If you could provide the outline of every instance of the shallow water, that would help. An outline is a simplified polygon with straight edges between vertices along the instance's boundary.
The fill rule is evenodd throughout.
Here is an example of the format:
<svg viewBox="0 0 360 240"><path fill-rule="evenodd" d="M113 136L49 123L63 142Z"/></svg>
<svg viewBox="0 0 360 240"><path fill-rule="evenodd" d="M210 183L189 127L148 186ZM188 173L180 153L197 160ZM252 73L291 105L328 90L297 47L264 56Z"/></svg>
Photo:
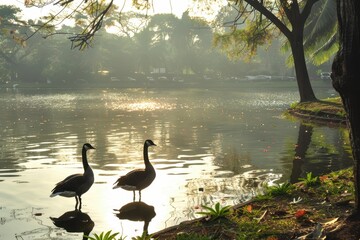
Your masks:
<svg viewBox="0 0 360 240"><path fill-rule="evenodd" d="M85 227L93 233L111 230L129 237L141 235L145 223L119 219L114 210L132 202L132 193L121 189L113 190L112 186L118 177L135 168L143 168L142 153L144 139L151 139L158 145L149 149L149 155L158 175L152 185L142 191L142 202L154 207L156 215L149 223L148 229L150 233L199 216L195 213L205 204L210 206L218 202L225 204L235 204L245 201L262 192L262 183L270 184L293 181L311 171L317 175L350 166L352 159L345 129L322 126L303 126L299 122L285 119L281 114L291 103L299 99L295 83L278 88L270 83L264 83L261 87L252 85L208 89L192 88L166 89L93 89L79 90L31 89L3 90L0 97L1 150L0 173L0 239L81 239ZM95 174L95 182L91 189L83 195L82 213L73 212L75 203L73 198L49 197L51 190L57 182L71 174L82 172L81 157L81 147L84 142L90 142L97 149L88 152L88 158ZM57 228L49 217L59 217L66 212L79 221L70 222L74 229ZM327 84L317 83L315 88L318 98L332 96L336 93Z"/></svg>

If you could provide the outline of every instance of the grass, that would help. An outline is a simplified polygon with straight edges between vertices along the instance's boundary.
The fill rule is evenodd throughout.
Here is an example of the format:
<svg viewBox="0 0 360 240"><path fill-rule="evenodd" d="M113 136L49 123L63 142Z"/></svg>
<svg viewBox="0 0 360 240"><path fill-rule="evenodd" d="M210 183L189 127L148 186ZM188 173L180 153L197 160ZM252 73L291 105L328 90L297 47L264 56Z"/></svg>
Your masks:
<svg viewBox="0 0 360 240"><path fill-rule="evenodd" d="M333 98L328 98L323 100L310 102L295 103L291 104L289 109L284 113L284 117L290 120L296 120L301 119L303 123L310 124L333 126L346 126L346 111L344 110L342 102L340 97Z"/></svg>
<svg viewBox="0 0 360 240"><path fill-rule="evenodd" d="M290 109L288 110L292 111L312 114L313 115L318 115L320 114L325 116L328 115L335 116L340 118L344 118L346 115L346 113L343 107L340 96L335 98L329 98L319 101L310 102L294 103L290 105Z"/></svg>

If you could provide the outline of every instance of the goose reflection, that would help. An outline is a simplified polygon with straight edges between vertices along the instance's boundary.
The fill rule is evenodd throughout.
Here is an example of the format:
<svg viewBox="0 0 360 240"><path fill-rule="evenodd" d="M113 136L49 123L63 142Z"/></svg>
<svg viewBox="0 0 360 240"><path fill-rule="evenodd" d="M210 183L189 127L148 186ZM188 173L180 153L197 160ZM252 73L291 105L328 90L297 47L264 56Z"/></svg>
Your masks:
<svg viewBox="0 0 360 240"><path fill-rule="evenodd" d="M78 210L70 211L66 212L59 217L58 218L52 217L50 217L50 218L55 226L61 228L65 229L67 232L74 233L83 233L83 240L84 240L88 239L84 236L89 236L90 233L94 227L94 223L88 214L84 213L77 209Z"/></svg>
<svg viewBox="0 0 360 240"><path fill-rule="evenodd" d="M148 227L151 220L155 217L156 213L154 207L143 202L139 201L137 202L132 202L127 204L123 206L118 210L114 208L115 214L119 219L126 219L132 221L142 221L144 222L143 233L147 235L148 231Z"/></svg>

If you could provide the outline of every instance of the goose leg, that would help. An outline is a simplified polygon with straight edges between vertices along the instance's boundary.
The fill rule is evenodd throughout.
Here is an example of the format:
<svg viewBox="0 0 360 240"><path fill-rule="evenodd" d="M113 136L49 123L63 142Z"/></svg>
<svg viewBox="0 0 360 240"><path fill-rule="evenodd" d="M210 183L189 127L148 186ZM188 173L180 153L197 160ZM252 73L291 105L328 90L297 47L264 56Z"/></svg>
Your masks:
<svg viewBox="0 0 360 240"><path fill-rule="evenodd" d="M75 198L76 202L75 206L75 210L77 210L78 204L78 198L76 194Z"/></svg>
<svg viewBox="0 0 360 240"><path fill-rule="evenodd" d="M82 204L82 200L80 195L79 198L79 202L80 202L79 206L79 210L81 210Z"/></svg>
<svg viewBox="0 0 360 240"><path fill-rule="evenodd" d="M133 200L135 203L135 198L136 194L135 193L135 189L133 192Z"/></svg>
<svg viewBox="0 0 360 240"><path fill-rule="evenodd" d="M139 190L139 203L141 200L141 190Z"/></svg>

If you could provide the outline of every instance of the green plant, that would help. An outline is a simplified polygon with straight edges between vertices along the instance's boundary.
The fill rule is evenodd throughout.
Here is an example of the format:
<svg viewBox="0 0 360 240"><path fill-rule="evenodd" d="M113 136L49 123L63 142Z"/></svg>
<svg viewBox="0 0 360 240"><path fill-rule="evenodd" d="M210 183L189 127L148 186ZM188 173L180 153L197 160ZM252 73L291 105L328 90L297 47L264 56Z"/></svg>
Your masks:
<svg viewBox="0 0 360 240"><path fill-rule="evenodd" d="M152 239L152 235L148 235L147 232L143 232L141 236L132 237L131 239L134 240L150 240Z"/></svg>
<svg viewBox="0 0 360 240"><path fill-rule="evenodd" d="M94 232L93 237L87 236L83 236L90 240L116 240L116 236L120 233L113 233L112 235L111 230L105 233L103 232L99 235L95 233ZM117 240L123 240L125 239L121 237Z"/></svg>
<svg viewBox="0 0 360 240"><path fill-rule="evenodd" d="M279 184L273 185L275 186L266 187L267 189L267 194L274 197L276 196L280 196L289 195L291 191L292 190L294 189L293 185L288 182L284 182L286 183Z"/></svg>
<svg viewBox="0 0 360 240"><path fill-rule="evenodd" d="M299 178L299 180L304 182L305 185L309 187L318 185L320 182L318 177L313 177L312 172L309 172L307 173L305 178Z"/></svg>
<svg viewBox="0 0 360 240"><path fill-rule="evenodd" d="M215 220L222 217L228 216L231 212L231 206L226 206L222 207L221 208L220 203L216 203L214 208L213 208L206 206L202 205L203 208L207 210L208 211L203 212L199 212L196 214L200 214L205 215L210 217L210 220Z"/></svg>

